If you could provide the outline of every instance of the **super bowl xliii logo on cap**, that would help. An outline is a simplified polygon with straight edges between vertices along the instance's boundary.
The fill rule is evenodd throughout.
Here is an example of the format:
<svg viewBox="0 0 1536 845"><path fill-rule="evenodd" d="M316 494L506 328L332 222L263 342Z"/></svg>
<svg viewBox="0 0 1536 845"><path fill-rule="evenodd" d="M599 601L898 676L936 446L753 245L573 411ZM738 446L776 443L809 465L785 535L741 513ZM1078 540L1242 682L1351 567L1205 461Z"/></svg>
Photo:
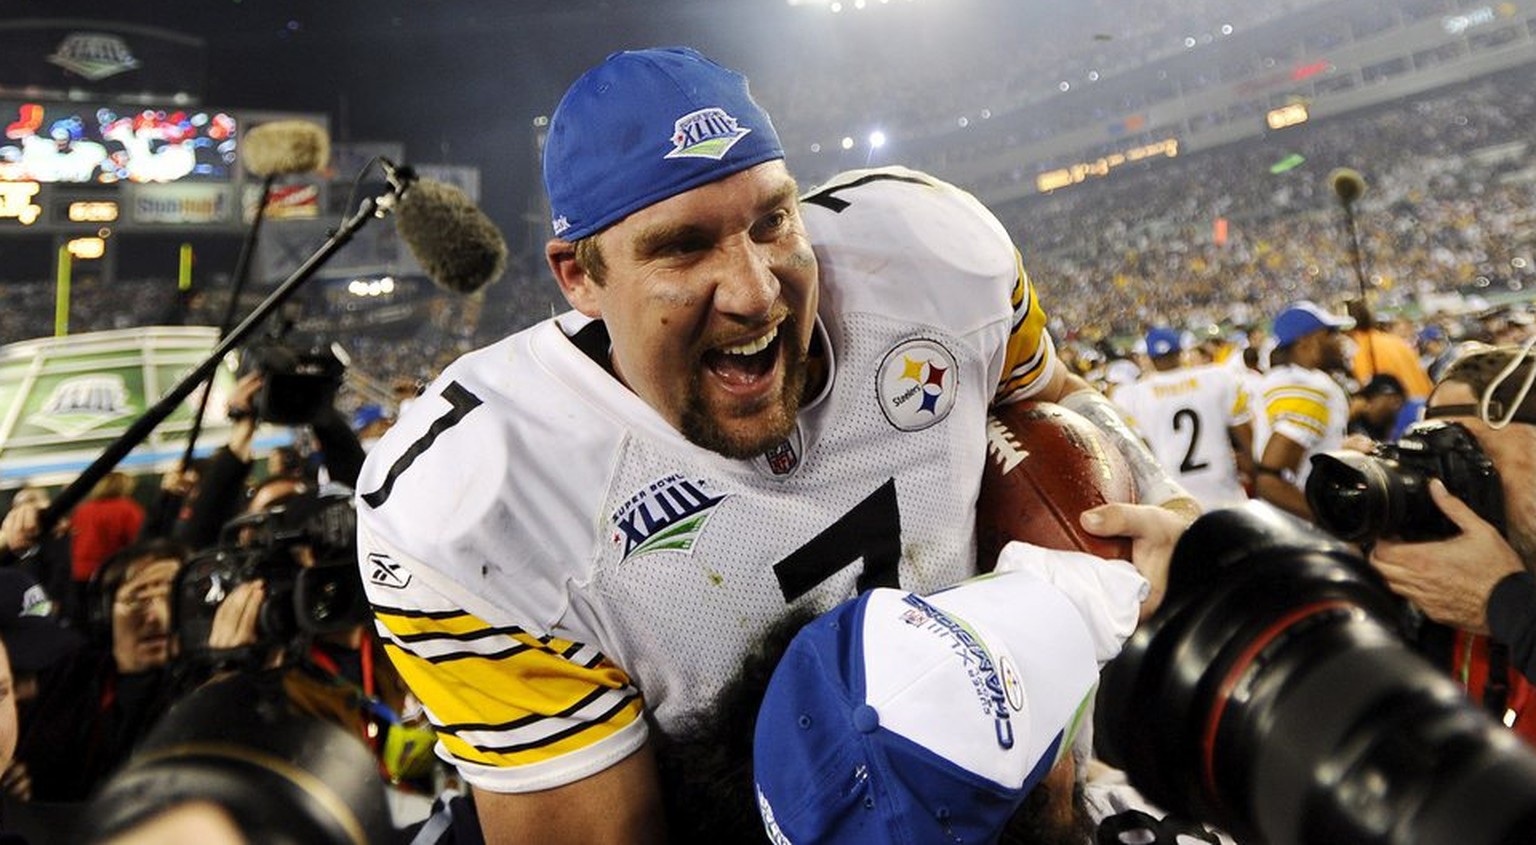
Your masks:
<svg viewBox="0 0 1536 845"><path fill-rule="evenodd" d="M675 120L672 138L674 148L664 158L706 158L716 160L721 160L739 140L749 134L753 130L739 126L738 120L721 108L711 107L692 112Z"/></svg>

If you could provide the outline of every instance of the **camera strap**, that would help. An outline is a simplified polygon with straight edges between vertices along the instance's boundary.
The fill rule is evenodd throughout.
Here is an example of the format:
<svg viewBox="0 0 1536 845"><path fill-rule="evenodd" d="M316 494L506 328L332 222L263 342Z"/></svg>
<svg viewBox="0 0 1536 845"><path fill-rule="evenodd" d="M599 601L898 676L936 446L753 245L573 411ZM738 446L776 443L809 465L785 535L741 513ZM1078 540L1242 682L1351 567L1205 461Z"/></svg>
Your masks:
<svg viewBox="0 0 1536 845"><path fill-rule="evenodd" d="M1483 700L1484 707L1497 720L1503 723L1510 692L1508 677L1509 672L1508 649L1505 644L1489 640L1488 647L1487 677L1485 682Z"/></svg>
<svg viewBox="0 0 1536 845"><path fill-rule="evenodd" d="M1488 416L1484 419L1480 406L1475 403L1449 404L1427 407L1424 412L1424 419L1429 420L1453 417L1470 417L1484 420L1501 419L1505 417L1508 410L1502 401L1491 399L1488 404L1487 410ZM1508 417L1508 421L1536 425L1536 408L1521 407Z"/></svg>

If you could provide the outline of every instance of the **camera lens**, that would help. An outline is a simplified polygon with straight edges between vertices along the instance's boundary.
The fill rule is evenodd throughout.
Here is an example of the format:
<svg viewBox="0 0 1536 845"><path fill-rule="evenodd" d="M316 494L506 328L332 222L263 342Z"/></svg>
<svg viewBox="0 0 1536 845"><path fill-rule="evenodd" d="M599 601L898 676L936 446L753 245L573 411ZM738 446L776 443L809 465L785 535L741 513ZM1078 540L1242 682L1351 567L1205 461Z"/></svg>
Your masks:
<svg viewBox="0 0 1536 845"><path fill-rule="evenodd" d="M1362 560L1299 521L1259 502L1202 516L1186 533L1175 550L1168 599L1104 671L1097 708L1098 751L1152 801L1170 810L1222 826L1239 840L1270 843L1465 843L1469 845L1527 842L1536 822L1536 754L1469 702L1456 684L1408 648L1400 638L1400 607Z"/></svg>
<svg viewBox="0 0 1536 845"><path fill-rule="evenodd" d="M1393 462L1345 449L1311 456L1312 468L1306 483L1307 500L1319 525L1338 538L1352 542L1362 542L1399 534L1403 524L1407 498L1421 479L1398 471Z"/></svg>
<svg viewBox="0 0 1536 845"><path fill-rule="evenodd" d="M1314 455L1312 471L1308 478L1306 489L1308 501L1314 512L1329 531L1339 537L1352 540L1370 533L1372 500L1370 487L1363 472L1331 455Z"/></svg>

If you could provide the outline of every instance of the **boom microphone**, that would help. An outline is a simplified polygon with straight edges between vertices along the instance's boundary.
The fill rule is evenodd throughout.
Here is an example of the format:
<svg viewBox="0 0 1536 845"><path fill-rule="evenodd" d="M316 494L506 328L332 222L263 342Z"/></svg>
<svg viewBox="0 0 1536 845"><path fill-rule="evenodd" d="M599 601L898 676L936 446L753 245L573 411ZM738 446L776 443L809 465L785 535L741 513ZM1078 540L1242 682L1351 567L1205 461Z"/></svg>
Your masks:
<svg viewBox="0 0 1536 845"><path fill-rule="evenodd" d="M255 126L246 133L240 154L246 171L258 177L278 176L316 171L324 168L330 159L329 138L324 128L311 122L300 120L278 120Z"/></svg>
<svg viewBox="0 0 1536 845"><path fill-rule="evenodd" d="M473 293L500 277L506 266L507 248L501 233L492 221L458 188L439 181L416 178L407 168L388 165L386 171L392 184L404 187L395 215L397 230L411 252L434 283L451 292L465 294Z"/></svg>
<svg viewBox="0 0 1536 845"><path fill-rule="evenodd" d="M1342 167L1332 170L1328 178L1332 189L1342 203L1347 207L1357 200L1365 192L1366 184L1362 174L1351 168Z"/></svg>

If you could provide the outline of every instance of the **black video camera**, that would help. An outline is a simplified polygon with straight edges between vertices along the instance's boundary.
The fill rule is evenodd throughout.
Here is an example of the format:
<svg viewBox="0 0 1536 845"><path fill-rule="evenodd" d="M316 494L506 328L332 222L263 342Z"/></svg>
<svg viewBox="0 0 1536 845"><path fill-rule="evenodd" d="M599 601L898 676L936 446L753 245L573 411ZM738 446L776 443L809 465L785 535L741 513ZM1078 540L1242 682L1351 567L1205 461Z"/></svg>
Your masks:
<svg viewBox="0 0 1536 845"><path fill-rule="evenodd" d="M300 493L267 511L233 519L225 528L218 546L193 556L181 569L174 588L173 621L186 659L218 662L229 656L207 646L217 609L238 585L259 579L265 580L265 596L258 615L256 652L296 645L313 635L342 631L365 622L370 614L356 562L356 514L350 493L311 493Z"/></svg>
<svg viewBox="0 0 1536 845"><path fill-rule="evenodd" d="M1319 525L1342 540L1366 543L1382 538L1421 541L1450 537L1458 533L1456 526L1435 506L1428 489L1430 479L1439 478L1451 493L1469 505L1480 517L1505 533L1504 499L1499 473L1470 431L1460 424L1440 421L1417 424L1395 444L1380 444L1369 454L1346 450L1326 452L1311 457L1312 469L1306 483L1306 497Z"/></svg>
<svg viewBox="0 0 1536 845"><path fill-rule="evenodd" d="M1096 709L1097 750L1153 802L1180 815L1221 826L1238 840L1281 845L1435 845L1511 845L1530 842L1536 827L1536 752L1468 700L1459 686L1405 644L1403 611L1374 571L1347 547L1298 519L1259 501L1200 517L1180 539L1173 554L1166 600L1103 671Z"/></svg>
<svg viewBox="0 0 1536 845"><path fill-rule="evenodd" d="M263 374L263 385L253 399L253 408L258 419L280 425L304 425L310 423L326 408L330 407L343 380L346 368L345 356L336 346L317 343L304 347L290 346L274 339L246 348L240 375L253 371Z"/></svg>

